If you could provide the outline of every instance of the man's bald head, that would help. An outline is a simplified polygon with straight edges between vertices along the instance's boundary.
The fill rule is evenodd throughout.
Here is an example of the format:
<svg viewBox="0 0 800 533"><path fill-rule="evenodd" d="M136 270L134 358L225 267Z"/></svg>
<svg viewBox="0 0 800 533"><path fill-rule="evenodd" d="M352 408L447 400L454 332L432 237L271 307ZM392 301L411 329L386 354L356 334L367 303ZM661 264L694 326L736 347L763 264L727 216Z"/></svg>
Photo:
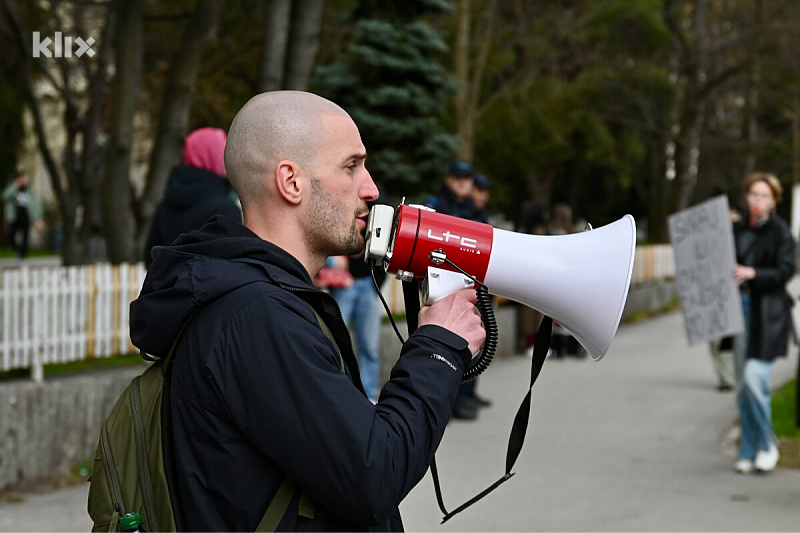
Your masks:
<svg viewBox="0 0 800 533"><path fill-rule="evenodd" d="M342 108L330 101L311 93L296 91L274 91L259 94L248 101L235 117L229 130L225 154L225 164L230 182L236 190L245 210L252 204L259 204L265 199L274 169L281 160L290 160L306 166L313 165L318 144L322 137L323 124L322 118L327 115L350 117Z"/></svg>

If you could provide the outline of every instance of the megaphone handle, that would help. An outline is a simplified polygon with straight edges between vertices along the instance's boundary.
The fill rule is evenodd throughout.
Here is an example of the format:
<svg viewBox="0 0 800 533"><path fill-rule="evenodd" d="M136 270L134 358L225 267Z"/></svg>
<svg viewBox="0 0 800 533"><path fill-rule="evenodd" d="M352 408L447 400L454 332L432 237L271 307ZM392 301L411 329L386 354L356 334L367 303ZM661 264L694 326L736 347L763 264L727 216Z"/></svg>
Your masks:
<svg viewBox="0 0 800 533"><path fill-rule="evenodd" d="M481 314L486 334L484 344L477 356L473 358L470 365L465 371L462 377L462 383L473 380L487 369L491 363L495 354L498 342L498 329L491 302L491 298L486 287L476 283L475 288L477 295L477 306ZM418 327L418 315L421 307L420 300L419 280L415 279L402 282L404 301L406 313L406 320L409 337Z"/></svg>
<svg viewBox="0 0 800 533"><path fill-rule="evenodd" d="M421 308L420 299L420 285L416 278L411 280L402 282L405 309L406 311L406 321L408 329L408 337L418 328L418 315Z"/></svg>

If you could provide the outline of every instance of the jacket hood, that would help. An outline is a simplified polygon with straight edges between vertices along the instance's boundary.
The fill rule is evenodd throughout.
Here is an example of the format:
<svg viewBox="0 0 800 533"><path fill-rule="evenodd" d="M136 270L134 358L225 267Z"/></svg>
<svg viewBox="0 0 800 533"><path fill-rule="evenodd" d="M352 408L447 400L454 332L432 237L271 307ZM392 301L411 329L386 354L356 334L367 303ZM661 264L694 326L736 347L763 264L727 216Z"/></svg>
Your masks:
<svg viewBox="0 0 800 533"><path fill-rule="evenodd" d="M183 235L171 246L154 248L154 261L148 269L139 297L130 304L130 334L133 344L142 351L157 356L166 355L185 322L199 309L218 298L244 285L257 281L266 281L289 287L314 290L311 278L301 263L284 250L260 238L246 227L230 218L220 215L212 218L202 228Z"/></svg>
<svg viewBox="0 0 800 533"><path fill-rule="evenodd" d="M184 142L183 161L187 166L196 167L212 172L219 177L223 177L227 175L224 163L224 154L227 137L223 129L207 127L195 130L188 135Z"/></svg>
<svg viewBox="0 0 800 533"><path fill-rule="evenodd" d="M222 179L211 171L189 166L178 166L173 168L170 174L163 202L173 210L180 211L188 209L198 204L207 198L219 196L221 194L228 194L229 190L228 181Z"/></svg>

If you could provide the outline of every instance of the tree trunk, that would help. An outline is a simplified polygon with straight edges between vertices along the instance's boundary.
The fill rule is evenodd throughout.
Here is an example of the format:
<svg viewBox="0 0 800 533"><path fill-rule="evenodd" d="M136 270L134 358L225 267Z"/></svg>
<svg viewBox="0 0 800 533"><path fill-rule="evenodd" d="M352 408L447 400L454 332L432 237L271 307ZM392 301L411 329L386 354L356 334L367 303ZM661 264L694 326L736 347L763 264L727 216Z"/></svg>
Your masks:
<svg viewBox="0 0 800 533"><path fill-rule="evenodd" d="M315 61L319 43L324 0L294 0L291 15L291 37L288 41L285 64L284 89L303 91L307 90L311 74Z"/></svg>
<svg viewBox="0 0 800 533"><path fill-rule="evenodd" d="M476 27L472 28L471 0L459 0L457 15L457 32L455 51L455 77L460 89L455 98L455 106L457 121L456 128L459 141L457 156L470 161L474 158L475 133L475 124L487 106L482 104L481 93L484 75L493 38L497 1L492 0L488 2ZM479 35L477 56L473 58L471 52L473 42L472 35ZM492 94L489 99L493 99L498 95Z"/></svg>
<svg viewBox="0 0 800 533"><path fill-rule="evenodd" d="M474 120L469 111L470 92L469 75L470 44L471 30L471 0L457 0L456 7L456 37L453 50L454 62L454 80L457 85L457 92L454 98L454 107L456 122L456 132L458 139L458 147L457 154L459 158L471 160L473 155L474 139Z"/></svg>
<svg viewBox="0 0 800 533"><path fill-rule="evenodd" d="M747 103L747 123L746 127L748 143L744 171L742 175L743 179L754 171L757 163L759 148L759 135L758 116L762 66L761 59L761 50L763 39L762 25L763 21L763 2L759 0L756 4L756 12L755 17L757 29L753 45L750 49L751 56L746 99Z"/></svg>
<svg viewBox="0 0 800 533"><path fill-rule="evenodd" d="M183 141L188 132L189 122L189 113L194 92L195 81L201 66L203 45L216 33L219 16L220 0L199 0L189 22L184 31L180 46L172 59L153 148L151 154L145 190L138 204L138 219L135 248L139 260L141 255L155 211L164 193L170 169L179 162Z"/></svg>
<svg viewBox="0 0 800 533"><path fill-rule="evenodd" d="M144 0L130 0L123 3L119 15L126 22L117 31L115 40L116 62L116 76L114 84L114 93L109 128L109 142L106 154L106 170L103 182L103 226L109 258L112 263L133 262L138 259L131 236L135 234L134 217L132 209L132 193L130 183L130 167L133 138L133 119L140 89L142 69L143 23Z"/></svg>
<svg viewBox="0 0 800 533"><path fill-rule="evenodd" d="M678 75L686 80L680 98L680 110L676 126L677 132L672 139L675 145L675 178L667 212L671 213L684 209L688 206L697 183L698 161L700 154L700 141L704 120L705 99L708 93L704 88L702 80L707 77L706 54L708 37L706 27L707 0L700 0L696 3L692 24L692 42L690 43L683 37L679 25L672 17L672 2L664 1L664 19L672 34L673 50L678 60Z"/></svg>
<svg viewBox="0 0 800 533"><path fill-rule="evenodd" d="M792 149L791 153L792 183L796 185L800 183L800 86L795 91L793 101L793 113L791 117L792 131Z"/></svg>
<svg viewBox="0 0 800 533"><path fill-rule="evenodd" d="M679 134L673 138L676 146L675 159L675 168L676 174L673 192L669 208L670 214L688 207L697 184L698 162L700 147L700 136L704 121L704 102L698 99L694 90L687 90L686 97L687 101L684 105L684 110L679 125Z"/></svg>
<svg viewBox="0 0 800 533"><path fill-rule="evenodd" d="M257 92L262 92L279 90L283 87L285 64L291 19L291 10L292 0L272 0L265 2L263 19L264 33L262 44Z"/></svg>
<svg viewBox="0 0 800 533"><path fill-rule="evenodd" d="M71 248L70 239L65 232L62 256L66 258L69 253L76 253L79 258L75 263L84 263L95 258L89 257L87 253L89 240L103 233L103 204L102 197L103 179L105 175L105 146L99 142L99 135L104 130L110 91L110 86L113 75L109 74L116 38L116 29L123 0L112 0L106 10L106 18L93 71L89 75L88 106L82 126L83 141L82 166L80 173L80 209L78 214L73 210L68 214L63 212L65 227L70 226L77 234L74 239L75 246L73 251L67 252Z"/></svg>

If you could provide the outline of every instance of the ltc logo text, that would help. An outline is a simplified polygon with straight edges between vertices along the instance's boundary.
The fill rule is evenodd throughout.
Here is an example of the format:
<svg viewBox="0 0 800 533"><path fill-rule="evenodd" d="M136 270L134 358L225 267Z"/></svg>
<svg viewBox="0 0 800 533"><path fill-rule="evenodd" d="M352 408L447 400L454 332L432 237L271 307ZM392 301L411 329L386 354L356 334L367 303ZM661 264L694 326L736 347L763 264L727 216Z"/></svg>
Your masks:
<svg viewBox="0 0 800 533"><path fill-rule="evenodd" d="M55 40L55 51L50 51L50 44L54 42L48 37L41 41L40 32L33 32L32 50L34 59L43 56L48 58L53 57L60 58L73 56L73 38L68 36L62 38L62 32L55 32L54 36ZM95 54L91 47L95 41L91 36L85 42L80 36L74 40L74 43L79 47L74 52L74 56L79 57L85 54L92 58Z"/></svg>

